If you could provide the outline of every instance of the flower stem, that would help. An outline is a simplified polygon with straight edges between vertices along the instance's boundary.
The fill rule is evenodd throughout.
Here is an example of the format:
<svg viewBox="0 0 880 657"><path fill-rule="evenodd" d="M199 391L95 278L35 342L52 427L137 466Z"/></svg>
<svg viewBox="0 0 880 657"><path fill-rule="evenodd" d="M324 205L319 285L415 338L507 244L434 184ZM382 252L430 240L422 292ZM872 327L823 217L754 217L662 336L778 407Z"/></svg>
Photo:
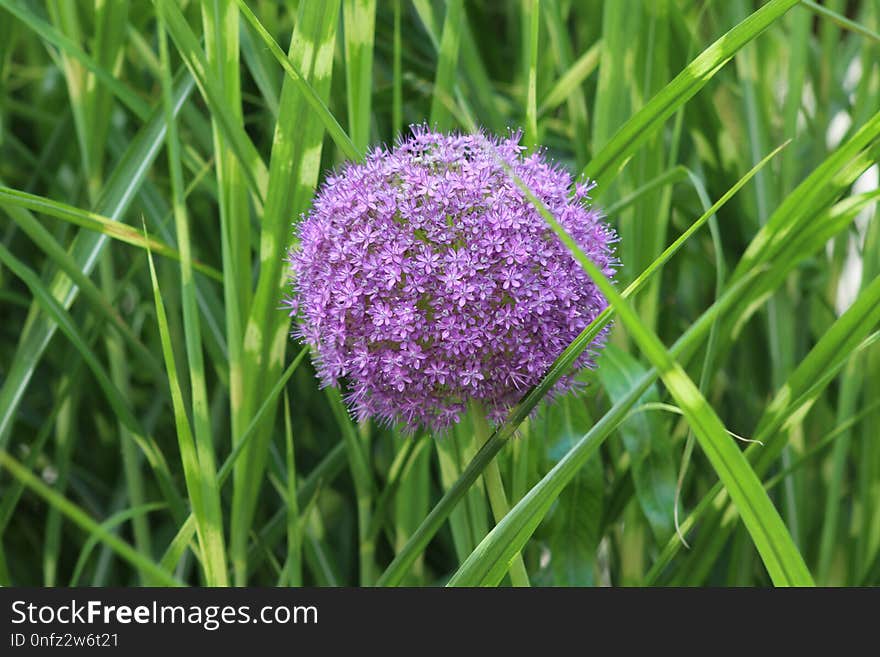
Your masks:
<svg viewBox="0 0 880 657"><path fill-rule="evenodd" d="M501 474L496 457L489 462L483 474L483 478L493 515L496 524L500 522L510 509ZM483 446L491 434L484 410L480 405L472 404L471 407L475 437L479 447ZM509 564L509 573L513 587L529 587L530 583L521 553L517 552Z"/></svg>

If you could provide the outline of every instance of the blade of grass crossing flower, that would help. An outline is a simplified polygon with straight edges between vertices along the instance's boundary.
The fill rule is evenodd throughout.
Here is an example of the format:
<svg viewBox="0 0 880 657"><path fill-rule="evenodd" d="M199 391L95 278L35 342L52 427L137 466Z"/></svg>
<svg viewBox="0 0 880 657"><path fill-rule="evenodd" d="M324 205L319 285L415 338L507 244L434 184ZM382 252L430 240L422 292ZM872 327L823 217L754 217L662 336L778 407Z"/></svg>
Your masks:
<svg viewBox="0 0 880 657"><path fill-rule="evenodd" d="M572 447L546 475L519 501L505 518L479 545L449 582L450 586L484 585L497 584L503 576L509 559L515 551L521 550L561 493L596 452L604 441L628 415L630 410L659 375L653 368L642 377L626 396L617 401ZM730 310L747 286L744 281L728 289L725 295L709 308L671 348L670 353L682 363L687 361L706 337L717 318Z"/></svg>
<svg viewBox="0 0 880 657"><path fill-rule="evenodd" d="M453 125L453 117L443 100L445 98L451 100L454 95L454 84L457 67L461 34L461 25L463 9L463 0L448 0L441 34L433 93L430 112L430 124L441 131L450 129Z"/></svg>
<svg viewBox="0 0 880 657"><path fill-rule="evenodd" d="M325 124L323 115L308 110L313 106L308 93L316 94L322 105L329 93L339 9L337 2L301 3L291 42L289 57L282 60L298 71L302 71L306 78L287 76L284 81L270 164L269 184L260 237L260 272L254 297L243 335L243 379L250 383L243 395L238 421L234 427L233 445L238 442L242 426L251 419L270 382L276 380L282 370L290 320L279 310L284 284L283 260L285 249L291 245L289 220L304 211L311 199L319 174ZM237 585L243 584L247 571L247 543L259 489L255 482L261 481L266 462L268 442L275 413L271 412L258 428L256 438L245 451L235 470L230 543ZM254 29L268 36L258 21ZM239 6L246 17L250 10Z"/></svg>
<svg viewBox="0 0 880 657"><path fill-rule="evenodd" d="M610 320L615 310L609 306L561 354L538 385L527 393L483 447L422 523L404 547L397 554L377 583L381 586L392 586L398 584L416 559L485 467L563 374L568 372L576 359ZM625 298L637 293L698 229L703 225L763 166L783 148L785 143L767 156L741 179L657 258L650 268L640 274L622 293ZM522 500L517 505L522 513L536 519L520 533L523 541L515 550L519 550L537 526L552 501L571 479L548 479L549 500L546 508L542 506L543 492ZM579 465L570 470L572 463L582 464L592 452L593 434L578 442L569 453L572 458L559 468L573 476ZM724 302L728 305L737 299L732 292L745 286L741 284L727 291ZM648 380L634 397L630 395L625 403L633 404L650 383ZM613 418L606 425L609 433L614 427ZM713 308L723 307L718 300ZM714 320L718 314L707 312ZM753 275L748 278L749 283L755 279Z"/></svg>
<svg viewBox="0 0 880 657"><path fill-rule="evenodd" d="M699 55L619 129L584 168L584 174L606 186L617 174L635 150L651 137L654 132L679 108L698 92L736 53L741 47L759 35L776 20L797 4L799 0L771 0L712 44Z"/></svg>
<svg viewBox="0 0 880 657"><path fill-rule="evenodd" d="M730 439L722 423L678 362L673 358L653 332L646 328L630 305L564 230L555 218L521 181L515 179L526 196L572 253L603 294L615 308L622 322L645 355L657 369L667 388L684 412L699 442L732 498L775 585L802 586L812 584L812 578L786 527L748 462L738 448Z"/></svg>
<svg viewBox="0 0 880 657"><path fill-rule="evenodd" d="M97 212L117 222L128 207L143 181L164 138L165 123L161 110L157 110L131 143L119 161L95 208ZM36 316L21 339L0 391L0 449L6 445L15 414L36 367L57 327L56 322L47 316ZM86 276L92 271L107 240L105 236L80 232L69 250L74 260ZM79 289L65 274L57 273L48 287L63 308L69 308L78 294ZM192 80L186 76L176 82L174 92L174 108L177 113L192 89Z"/></svg>
<svg viewBox="0 0 880 657"><path fill-rule="evenodd" d="M361 152L365 152L370 141L370 132L372 89L373 50L375 26L376 0L343 0L344 46L345 56L347 101L349 121L349 133L354 146Z"/></svg>
<svg viewBox="0 0 880 657"><path fill-rule="evenodd" d="M187 485L200 484L201 511L204 515L201 524L201 539L206 579L209 586L223 586L228 583L225 545L220 497L216 479L216 470L212 432L209 414L200 321L194 286L189 227L189 221L184 203L184 187L177 128L173 111L171 72L164 20L160 20L159 36L160 58L163 67L162 88L167 128L166 142L171 178L173 212L181 256L181 289L183 320L187 362L190 376L191 403L194 431L194 441L185 422L186 415L181 405L180 390L174 391L177 386L176 376L170 344L164 352L172 389L172 398L178 418L179 443L188 443L185 449L194 449L198 473ZM151 258L150 266L158 304L160 300ZM156 310L160 318L165 312Z"/></svg>

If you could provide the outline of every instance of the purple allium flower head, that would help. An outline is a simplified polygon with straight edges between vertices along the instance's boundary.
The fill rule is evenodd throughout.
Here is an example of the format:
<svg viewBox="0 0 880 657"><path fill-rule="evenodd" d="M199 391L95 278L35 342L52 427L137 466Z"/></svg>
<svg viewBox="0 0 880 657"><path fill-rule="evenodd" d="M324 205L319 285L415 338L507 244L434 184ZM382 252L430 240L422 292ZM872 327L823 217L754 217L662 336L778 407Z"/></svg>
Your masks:
<svg viewBox="0 0 880 657"><path fill-rule="evenodd" d="M326 180L297 230L298 243L289 254L292 294L288 301L291 316L300 316L293 334L314 348L316 368L323 385L346 384L346 398L356 417L440 430L459 420L470 400L482 403L497 420L539 380L571 341L608 305L605 299L504 170L502 159L540 198L597 266L612 277L617 262L612 250L616 235L587 202L592 183L574 183L569 173L548 161L543 152L525 155L517 133L503 140L481 135L438 134L423 126L413 126L412 135L399 141L393 150L377 148L360 164L347 164ZM590 367L606 336L604 331L575 363L577 368ZM553 391L561 392L573 387L571 375L563 377Z"/></svg>

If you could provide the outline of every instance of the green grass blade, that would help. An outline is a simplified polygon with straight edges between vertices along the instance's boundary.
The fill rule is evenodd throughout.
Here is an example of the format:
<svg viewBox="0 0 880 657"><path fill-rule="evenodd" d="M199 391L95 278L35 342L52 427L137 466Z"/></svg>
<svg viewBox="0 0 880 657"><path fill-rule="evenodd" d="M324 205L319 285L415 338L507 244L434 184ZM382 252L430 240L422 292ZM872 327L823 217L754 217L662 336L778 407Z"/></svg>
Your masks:
<svg viewBox="0 0 880 657"><path fill-rule="evenodd" d="M602 44L600 40L594 44L575 61L556 82L544 98L537 112L538 117L545 115L560 105L576 92L578 88L598 67L600 50Z"/></svg>
<svg viewBox="0 0 880 657"><path fill-rule="evenodd" d="M71 206L67 204L0 185L0 204L10 208L22 208L64 221L101 234L124 243L143 249L150 248L155 254L180 261L180 252L163 242L124 224L97 213ZM221 272L210 266L194 261L192 267L211 278L220 281L224 280ZM13 215L19 224L24 224L26 220L20 219ZM80 281L76 281L81 288Z"/></svg>
<svg viewBox="0 0 880 657"><path fill-rule="evenodd" d="M354 481L357 501L360 578L361 586L370 586L376 579L375 552L375 540L371 534L373 497L374 488L373 477L368 455L339 392L336 388L329 387L326 391L336 421L342 433L345 444L352 476Z"/></svg>
<svg viewBox="0 0 880 657"><path fill-rule="evenodd" d="M128 207L143 181L164 138L165 123L161 112L157 109L132 143L117 165L95 209L99 213L117 222ZM36 319L22 338L0 391L0 449L6 445L14 416L35 369L57 327L53 320L44 316ZM92 270L108 239L101 235L80 234L71 248L71 256L87 276ZM54 277L50 287L51 292L64 308L70 308L80 289L62 273ZM192 90L192 80L185 78L175 84L174 107L177 112Z"/></svg>
<svg viewBox="0 0 880 657"><path fill-rule="evenodd" d="M234 429L233 444L237 444L242 427L251 419L269 384L281 374L288 337L289 319L280 309L285 277L283 256L291 244L290 221L306 209L318 180L325 128L328 118L339 127L323 103L329 93L339 8L338 1L302 4L291 41L289 58L282 57L287 72L282 89L278 122L275 129L269 176L270 182L260 234L260 271L252 306L246 322L243 337L242 380L248 382ZM230 543L237 584L244 584L247 570L247 543L259 492L255 482L262 481L274 413L269 414L236 467L232 511ZM272 40L264 28L247 8L240 5L243 14L263 37ZM316 97L326 113L309 111Z"/></svg>
<svg viewBox="0 0 880 657"><path fill-rule="evenodd" d="M34 14L24 3L11 0L0 0L0 7L6 10L24 23L37 34L66 54L80 63L100 80L122 102L141 120L146 120L151 112L147 103L117 79L112 72L103 67L96 61L82 50L77 44L54 27Z"/></svg>
<svg viewBox="0 0 880 657"><path fill-rule="evenodd" d="M310 81L301 68L302 62L286 56L267 30L248 7L243 0L236 0L244 18L250 23L300 92L307 103L324 126L328 134L340 150L348 159L359 160L362 154L355 146L328 108L314 80ZM316 45L326 47L329 41L325 40ZM336 3L331 1L328 8L332 8ZM319 50L319 54L327 56Z"/></svg>
<svg viewBox="0 0 880 657"><path fill-rule="evenodd" d="M114 514L101 523L101 527L106 531L112 531L122 524L152 512L163 509L164 505L160 503L152 503L138 505L125 509ZM78 585L84 569L91 555L99 540L99 535L93 534L83 546L78 557L69 584L70 588Z"/></svg>
<svg viewBox="0 0 880 657"><path fill-rule="evenodd" d="M498 428L422 523L380 578L377 585L386 586L399 583L468 489L487 465L563 374L567 373L576 359L610 320L614 309L609 307L587 327L557 359L539 384L529 392L511 412L503 424ZM656 259L652 266L637 277L622 294L626 298L637 293L684 244L704 224L763 166L785 146L783 145L772 152L744 176ZM592 440L581 440L572 450L572 462L592 452ZM568 484L569 478L550 494L551 501ZM534 517L538 518L530 529L533 531L546 509L540 507ZM736 299L732 291L728 289L727 304ZM567 470L573 477L577 468ZM610 422L609 433L615 426ZM637 396L628 403L635 403ZM640 394L650 383L646 383Z"/></svg>
<svg viewBox="0 0 880 657"><path fill-rule="evenodd" d="M192 434L180 387L166 314L151 253L148 248L147 255L149 264L157 318L173 405L178 442L189 496L195 517L197 530L202 551L206 552L203 564L205 569L204 576L207 585L223 585L227 580L227 572L225 566L225 555L220 549L222 542L222 526L217 526L214 512L204 498L207 489L204 482L206 478L213 479L215 473L208 468L208 464L200 461L200 453ZM210 493L219 494L216 488Z"/></svg>
<svg viewBox="0 0 880 657"><path fill-rule="evenodd" d="M463 0L448 0L446 4L446 10L439 47L435 80L430 112L430 124L440 130L449 130L453 125L453 118L449 106L453 104L454 92L454 83L458 60L463 9Z"/></svg>
<svg viewBox="0 0 880 657"><path fill-rule="evenodd" d="M526 0L523 6L526 13L526 18L529 28L528 49L525 55L527 63L527 88L525 108L525 132L524 137L525 143L530 150L534 150L538 146L539 139L537 121L537 77L540 22L541 13L540 0Z"/></svg>
<svg viewBox="0 0 880 657"><path fill-rule="evenodd" d="M244 129L236 119L232 108L227 106L223 88L212 74L212 70L205 54L200 47L198 39L191 29L177 4L168 0L153 0L180 54L196 81L203 96L210 107L212 118L216 120L232 151L241 164L241 171L247 180L256 197L262 201L267 196L268 172L266 166Z"/></svg>
<svg viewBox="0 0 880 657"><path fill-rule="evenodd" d="M366 151L370 141L370 132L373 80L373 52L375 25L376 0L343 0L344 45L346 68L346 82L350 136L355 148L362 153Z"/></svg>
<svg viewBox="0 0 880 657"><path fill-rule="evenodd" d="M163 72L162 85L166 124L166 146L171 174L172 200L176 230L181 256L181 289L184 333L190 382L195 454L199 470L203 518L201 530L202 548L206 571L206 580L209 586L223 586L228 584L226 556L220 496L217 484L213 437L209 415L200 319L194 286L189 221L184 200L184 184L177 129L173 108L171 70L164 23L160 21L159 46ZM178 433L184 432L183 442L190 442L185 434L190 430L181 419L181 400L174 398L181 393L174 390L177 386L173 355L170 348L165 350L165 357L172 388L172 398L178 418ZM155 274L151 261L151 274L155 284ZM164 315L164 307L158 314L160 318ZM153 285L158 297L158 288Z"/></svg>
<svg viewBox="0 0 880 657"><path fill-rule="evenodd" d="M778 457L789 436L787 428L789 421L805 414L847 361L854 350L880 321L880 276L868 285L851 307L832 324L776 393L762 414L752 435L752 439L762 441L764 446L751 446L746 452L759 475L765 474ZM683 526L686 530L712 508L719 517L726 506L726 495L719 484L704 497ZM652 584L682 546L676 536L663 549L646 581ZM722 530L727 534L735 517L725 513ZM721 520L717 517L702 520L712 526Z"/></svg>
<svg viewBox="0 0 880 657"><path fill-rule="evenodd" d="M121 540L105 527L94 520L84 511L48 486L41 479L25 468L4 450L0 450L0 464L15 477L51 505L57 509L88 534L95 537L101 542L105 544L136 569L164 586L179 586L182 584L165 570L139 553L127 543Z"/></svg>
<svg viewBox="0 0 880 657"><path fill-rule="evenodd" d="M597 451L603 442L628 415L631 408L658 377L656 370L650 370L630 390L628 394L617 401L608 412L599 419L587 433L580 438L564 456L514 507L505 519L480 544L449 582L453 586L461 586L468 582L498 582L503 575L502 564L506 564L513 552L521 549L564 489ZM746 282L741 282L728 290L727 294L710 307L672 347L670 353L682 362L691 357L701 341L707 337L716 319L731 309L740 293L746 289Z"/></svg>
<svg viewBox="0 0 880 657"><path fill-rule="evenodd" d="M857 22L849 19L845 16L833 10L819 4L811 0L801 0L801 5L809 9L819 16L829 19L837 25L847 30L876 42L880 42L880 34Z"/></svg>
<svg viewBox="0 0 880 657"><path fill-rule="evenodd" d="M570 237L538 198L521 181L515 180L523 192L569 249L609 302L616 309L621 320L646 356L657 369L667 388L684 412L699 442L732 498L775 584L793 586L812 585L812 579L782 520L746 459L729 437L725 428L696 386L687 375L679 362L674 359L653 332L646 328L630 305Z"/></svg>
<svg viewBox="0 0 880 657"><path fill-rule="evenodd" d="M737 51L761 33L796 4L799 0L771 0L707 48L621 127L601 149L584 169L584 174L606 185L614 178L638 147L648 140L657 129L678 109L697 93L734 55Z"/></svg>

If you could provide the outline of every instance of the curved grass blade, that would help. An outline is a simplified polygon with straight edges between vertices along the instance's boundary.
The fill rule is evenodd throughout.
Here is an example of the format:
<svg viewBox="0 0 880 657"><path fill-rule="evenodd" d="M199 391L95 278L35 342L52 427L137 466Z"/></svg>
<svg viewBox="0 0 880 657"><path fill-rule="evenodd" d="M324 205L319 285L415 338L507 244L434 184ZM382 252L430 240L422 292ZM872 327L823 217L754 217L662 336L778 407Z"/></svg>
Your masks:
<svg viewBox="0 0 880 657"><path fill-rule="evenodd" d="M150 249L147 254L158 323L172 401L179 448L189 497L195 517L200 546L204 556L205 580L208 585L224 585L227 581L225 553L223 549L223 527L218 508L212 508L212 502L205 499L206 495L217 496L219 501L219 492L215 486L209 488L207 482L214 483L215 475L212 462L202 455L193 437L179 382L166 314Z"/></svg>
<svg viewBox="0 0 880 657"><path fill-rule="evenodd" d="M130 520L164 508L164 504L158 503L148 503L119 511L100 524L106 532L112 531L120 525ZM98 535L92 534L81 549L73 570L69 584L70 588L79 585L79 580L90 556L99 539Z"/></svg>
<svg viewBox="0 0 880 657"><path fill-rule="evenodd" d="M128 429L155 472L160 487L171 509L178 513L183 510L183 503L174 486L172 476L162 453L155 441L146 434L129 406L116 387L95 353L84 338L69 314L51 293L37 274L14 256L0 243L0 260L27 285L33 296L36 304L43 309L76 349L90 369L117 418Z"/></svg>
<svg viewBox="0 0 880 657"><path fill-rule="evenodd" d="M763 32L775 21L797 4L799 0L771 0L708 47L621 127L586 166L582 172L607 187L637 148L651 137L656 130L678 109L692 97L746 44Z"/></svg>
<svg viewBox="0 0 880 657"><path fill-rule="evenodd" d="M15 477L87 533L106 545L137 570L150 579L164 586L182 586L180 582L167 571L138 552L127 543L121 540L105 527L94 520L83 510L52 489L4 450L0 449L0 464Z"/></svg>
<svg viewBox="0 0 880 657"><path fill-rule="evenodd" d="M165 21L160 19L158 41L163 72L162 88L166 125L166 147L171 175L172 202L176 231L181 255L180 280L185 348L190 381L191 407L193 422L193 435L186 437L190 427L186 424L176 377L174 359L167 328L162 326L165 312L161 302L150 250L148 253L165 360L169 378L181 452L186 448L194 448L199 475L188 479L198 479L201 486L201 545L207 585L224 587L228 583L226 553L220 495L217 483L213 436L209 414L200 318L196 298L191 249L189 220L184 199L185 195L179 142L173 106L170 59L167 43ZM195 481L188 481L188 487L194 485Z"/></svg>
<svg viewBox="0 0 880 657"><path fill-rule="evenodd" d="M116 222L127 209L140 187L164 139L165 124L161 108L157 108L123 155L106 185L94 210ZM57 327L55 321L49 317L37 315L32 309L31 317L0 390L0 449L6 445L15 414L36 367ZM79 233L71 248L71 255L86 276L90 274L108 239L105 235ZM70 308L80 289L65 275L60 273L55 275L49 287L52 294L64 309ZM192 90L193 80L185 76L175 82L174 97L174 112L178 112Z"/></svg>
<svg viewBox="0 0 880 657"><path fill-rule="evenodd" d="M378 586L392 586L398 584L469 488L520 425L555 384L563 374L569 372L575 360L589 345L602 328L607 325L613 315L613 308L609 307L587 327L557 359L539 384L527 393L519 404L514 407L502 425L496 429L455 483L446 493L400 551L377 582ZM652 277L703 224L710 220L725 203L783 148L784 144L768 155L747 173L658 257L651 266L634 279L621 296L627 298L642 289ZM591 442L585 443L581 440L572 451L582 448L578 454L591 453ZM635 403L638 394L629 404ZM734 294L729 290L728 299ZM571 471L572 477L576 469Z"/></svg>
<svg viewBox="0 0 880 657"><path fill-rule="evenodd" d="M354 160L360 159L362 155L330 111L318 92L303 75L291 58L287 57L266 29L243 0L236 0L242 15L254 29L269 49L272 54L282 67L326 129L328 134L343 154L348 158Z"/></svg>
<svg viewBox="0 0 880 657"><path fill-rule="evenodd" d="M103 67L85 52L74 42L50 24L38 17L21 2L13 0L0 0L0 6L20 20L43 39L50 43L80 63L100 80L125 105L141 120L146 120L150 112L148 104L126 86L110 71Z"/></svg>
<svg viewBox="0 0 880 657"><path fill-rule="evenodd" d="M484 566L490 560L496 565L505 563L511 550L521 550L560 494L619 424L625 419L642 394L656 381L658 374L652 368L603 416L592 427L565 455L514 507L508 515L484 540L469 559L473 561L478 553L482 553ZM743 281L729 289L727 294L714 303L669 350L681 362L686 362L708 335L714 322L734 306L747 284ZM459 577L461 570L449 582L450 586L462 585L463 579ZM492 575L496 583L504 573L500 569ZM484 569L482 574L488 574L488 569ZM499 540L503 534L506 540Z"/></svg>
<svg viewBox="0 0 880 657"><path fill-rule="evenodd" d="M857 347L880 321L880 276L866 287L850 308L834 322L801 362L765 408L752 437L766 444L759 449L752 447L745 451L759 475L764 475L775 461L789 438L788 423L794 418L802 417L837 374ZM682 531L686 532L699 520L716 529L714 533L729 536L735 516L727 512L727 497L720 485L716 485L701 501L682 525ZM680 543L674 536L663 549L646 577L645 584L654 583L680 549ZM710 564L714 556L714 552L705 556ZM708 519L704 516L714 509L713 515Z"/></svg>
<svg viewBox="0 0 880 657"><path fill-rule="evenodd" d="M105 296L89 278L83 274L70 255L29 211L23 208L10 204L5 206L6 212L12 219L40 248L80 289L98 315L114 326L140 359L154 372L160 371L161 367L153 353L147 349ZM7 188L0 186L0 200Z"/></svg>
<svg viewBox="0 0 880 657"><path fill-rule="evenodd" d="M241 164L241 170L247 179L256 197L262 202L266 198L268 182L268 169L242 126L235 120L213 75L198 39L191 29L177 4L168 0L153 0L180 54L196 81L211 111L212 118L216 119L229 143L230 147Z"/></svg>
<svg viewBox="0 0 880 657"><path fill-rule="evenodd" d="M47 198L0 185L0 204L26 209L76 225L142 249L150 248L156 254L180 261L180 254L178 250L127 225L98 214ZM192 267L216 281L223 281L222 273L213 267L194 261Z"/></svg>
<svg viewBox="0 0 880 657"><path fill-rule="evenodd" d="M616 310L624 325L641 350L657 369L665 385L684 413L697 439L733 500L774 583L778 586L809 586L813 584L812 578L782 519L744 455L730 439L721 421L679 363L668 351L653 331L646 327L627 300L618 293L613 285L573 240L541 201L511 172L511 177L557 235L568 248L608 301Z"/></svg>

